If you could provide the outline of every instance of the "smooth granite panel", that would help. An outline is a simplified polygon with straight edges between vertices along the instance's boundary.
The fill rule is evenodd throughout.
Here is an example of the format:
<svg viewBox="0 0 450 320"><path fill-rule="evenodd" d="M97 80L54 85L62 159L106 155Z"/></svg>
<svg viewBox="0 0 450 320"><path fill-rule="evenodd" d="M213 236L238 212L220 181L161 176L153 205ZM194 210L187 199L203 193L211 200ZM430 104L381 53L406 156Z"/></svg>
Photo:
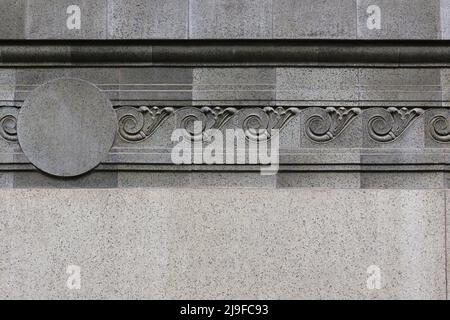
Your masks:
<svg viewBox="0 0 450 320"><path fill-rule="evenodd" d="M440 69L408 68L360 68L359 73L360 99L362 100L361 105L366 101L377 104L377 106L389 106L391 102L400 101L409 101L416 107L440 106L441 98L441 78Z"/></svg>
<svg viewBox="0 0 450 320"><path fill-rule="evenodd" d="M6 172L2 171L1 173L0 171L0 188L12 188L13 186L13 172Z"/></svg>
<svg viewBox="0 0 450 320"><path fill-rule="evenodd" d="M172 105L174 104L191 105L192 98L193 68L153 68L150 67L146 68L120 68L120 99L124 101L132 100L134 105L138 101L157 101L161 104L167 104Z"/></svg>
<svg viewBox="0 0 450 320"><path fill-rule="evenodd" d="M441 39L450 39L450 0L440 0L440 13Z"/></svg>
<svg viewBox="0 0 450 320"><path fill-rule="evenodd" d="M65 73L65 77L73 78L77 78L83 80L88 81L94 84L113 102L119 99L120 95L120 68L84 68L80 67L78 68L70 68L66 69Z"/></svg>
<svg viewBox="0 0 450 320"><path fill-rule="evenodd" d="M263 105L271 103L275 98L275 91L276 75L275 68L195 68L193 71L193 97L195 105L210 104L243 104L244 100L246 105Z"/></svg>
<svg viewBox="0 0 450 320"><path fill-rule="evenodd" d="M443 107L449 107L450 105L450 69L446 69L442 68L440 71L441 79L440 77L441 83L442 104Z"/></svg>
<svg viewBox="0 0 450 320"><path fill-rule="evenodd" d="M410 0L406 1L402 0L357 0L358 10L358 39L440 39L441 35L440 20L440 0ZM368 28L368 19L373 19L374 15L373 9L368 12L369 6L378 6L381 17L379 28Z"/></svg>
<svg viewBox="0 0 450 320"><path fill-rule="evenodd" d="M167 0L163 1L157 0L108 0L108 38L115 39L188 39L188 6L189 0Z"/></svg>
<svg viewBox="0 0 450 320"><path fill-rule="evenodd" d="M337 189L358 189L360 186L360 172L322 172L279 172L277 175L277 188L326 188Z"/></svg>
<svg viewBox="0 0 450 320"><path fill-rule="evenodd" d="M67 77L76 78L94 83L94 84L100 88L110 89L117 89L120 82L120 68L88 68L79 67L75 68L69 68L65 70L65 76Z"/></svg>
<svg viewBox="0 0 450 320"><path fill-rule="evenodd" d="M247 299L352 299L446 299L445 238L445 192L439 191L370 190L230 189L226 191L210 189L181 189L174 193L172 189L70 190L1 190L0 195L0 267L0 297L5 299L30 298L84 298ZM65 272L70 265L80 268L80 289L69 289L66 282L74 277ZM371 286L374 275L367 272L374 268L379 270L380 290Z"/></svg>
<svg viewBox="0 0 450 320"><path fill-rule="evenodd" d="M26 3L26 1L22 0L2 0L0 3L0 39L24 39L25 31Z"/></svg>
<svg viewBox="0 0 450 320"><path fill-rule="evenodd" d="M450 191L446 191L446 240L446 244L447 248L450 244L450 195ZM447 250L447 275L447 279L450 275L450 255L449 257L450 252ZM450 289L450 283L447 282L447 300L449 299L448 292Z"/></svg>
<svg viewBox="0 0 450 320"><path fill-rule="evenodd" d="M189 24L190 22L189 37L192 39L268 39L272 38L272 0L190 0Z"/></svg>
<svg viewBox="0 0 450 320"><path fill-rule="evenodd" d="M191 186L195 188L235 188L275 188L276 184L276 175L263 175L259 172L193 172L191 175Z"/></svg>
<svg viewBox="0 0 450 320"><path fill-rule="evenodd" d="M60 178L52 176L36 171L17 171L12 173L13 175L13 187L22 189L27 188L61 188L65 189L76 188L118 188L118 172L112 171L100 171L88 173L88 174L72 178Z"/></svg>
<svg viewBox="0 0 450 320"><path fill-rule="evenodd" d="M0 69L0 104L4 104L13 100L14 100L14 95L16 79L16 73L15 69Z"/></svg>
<svg viewBox="0 0 450 320"><path fill-rule="evenodd" d="M340 105L337 101L343 100L346 101L357 101L359 96L358 83L358 69L326 68L276 68L276 99L278 105L289 104L297 105L308 103L315 101L319 104L327 106L335 104ZM358 103L354 102L355 106Z"/></svg>
<svg viewBox="0 0 450 320"><path fill-rule="evenodd" d="M189 39L323 39L434 39L449 39L449 4L448 0L343 0L339 1L327 0L149 0L63 0L59 1L31 0L2 0L0 7L0 39L7 39ZM71 21L72 11L66 11L70 5L79 6L81 14L81 28L70 29L66 23ZM373 18L373 10L368 10L370 6L377 6L380 11L380 26L375 28L369 27L368 21Z"/></svg>
<svg viewBox="0 0 450 320"><path fill-rule="evenodd" d="M29 93L40 85L48 81L59 78L62 78L66 76L66 73L64 69L42 68L17 68L16 71L16 79L15 100L25 100Z"/></svg>
<svg viewBox="0 0 450 320"><path fill-rule="evenodd" d="M53 68L20 68L16 69L16 91L15 98L19 100L24 100L32 90L33 90L38 86L48 81L64 77L75 78L88 81L94 84L108 96L112 100L118 100L120 92L119 90L120 76L120 68L86 68L81 67L77 68Z"/></svg>
<svg viewBox="0 0 450 320"><path fill-rule="evenodd" d="M273 37L281 39L321 38L328 39L356 39L356 4L355 0L343 0L339 1L329 0L304 0L300 1L294 0L273 0Z"/></svg>
<svg viewBox="0 0 450 320"><path fill-rule="evenodd" d="M190 185L190 172L181 172L159 171L122 171L118 173L118 187L121 188L182 188Z"/></svg>
<svg viewBox="0 0 450 320"><path fill-rule="evenodd" d="M361 180L361 188L366 189L415 189L413 190L422 189L442 189L447 187L444 180L444 172L391 172L360 172Z"/></svg>
<svg viewBox="0 0 450 320"><path fill-rule="evenodd" d="M28 0L26 20L26 39L105 39L107 32L107 6L108 0L60 0L56 1L40 0ZM80 11L80 25L75 25L78 12L76 10ZM79 8L73 8L70 6L76 6Z"/></svg>

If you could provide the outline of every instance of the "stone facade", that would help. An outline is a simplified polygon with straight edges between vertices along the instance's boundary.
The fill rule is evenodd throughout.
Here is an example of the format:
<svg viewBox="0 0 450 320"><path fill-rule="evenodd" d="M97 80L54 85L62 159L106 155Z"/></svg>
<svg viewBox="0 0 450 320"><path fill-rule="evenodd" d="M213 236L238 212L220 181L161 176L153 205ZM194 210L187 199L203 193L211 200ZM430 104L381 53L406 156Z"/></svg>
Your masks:
<svg viewBox="0 0 450 320"><path fill-rule="evenodd" d="M447 237L450 135L450 44L450 1L352 0L333 1L249 0L109 0L81 1L1 0L0 7L0 298L107 298L340 299L447 299ZM210 129L279 129L279 171L275 174L262 176L260 164L174 164L171 153L176 143L170 139L175 129L189 129L193 119L203 123L200 138ZM68 265L80 266L81 288L69 288L67 271ZM379 273L379 286L371 287L374 267Z"/></svg>

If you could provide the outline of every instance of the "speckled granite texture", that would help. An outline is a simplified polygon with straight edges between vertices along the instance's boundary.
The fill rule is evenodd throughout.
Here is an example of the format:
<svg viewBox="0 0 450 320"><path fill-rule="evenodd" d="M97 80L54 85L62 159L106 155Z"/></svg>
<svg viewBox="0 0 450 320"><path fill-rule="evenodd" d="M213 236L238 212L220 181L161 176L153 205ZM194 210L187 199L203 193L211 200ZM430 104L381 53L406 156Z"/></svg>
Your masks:
<svg viewBox="0 0 450 320"><path fill-rule="evenodd" d="M0 0L0 299L448 299L448 239L450 168L450 0L58 0ZM206 119L207 126L221 129L242 129L245 124L280 129L280 169L275 175L261 175L259 165L174 165L170 153L174 145L169 137L187 118ZM83 109L95 100L63 83L54 95L77 91L77 101L68 100L62 113L57 103L46 109L46 94L36 102L32 95L39 86L61 77L90 81L98 95L106 97L112 122L96 128L98 113ZM38 160L52 159L62 168L99 166L76 177L58 178L37 169ZM16 126L23 106L35 104L44 111L36 113L40 122ZM20 130L30 130L32 155L38 154L37 160L22 150ZM100 146L108 145L101 159L87 148L98 140ZM88 121L77 121L69 106L76 106ZM34 143L35 132L45 135L47 143ZM111 132L112 148L100 135ZM75 153L69 160L61 146ZM89 122L92 130L78 131ZM381 21L372 20L378 9ZM81 166L91 158L93 166ZM79 29L76 20L77 9L80 15Z"/></svg>
<svg viewBox="0 0 450 320"><path fill-rule="evenodd" d="M320 0L160 0L97 0L93 1L79 0L59 0L56 4L46 0L2 0L0 6L2 19L0 21L0 38L17 39L215 39L408 39L449 39L449 4L447 0ZM76 5L80 8L83 19L80 29L66 29L66 20L68 16L66 10L69 5ZM372 4L381 8L381 29L367 29L367 21L372 15L366 11Z"/></svg>
<svg viewBox="0 0 450 320"><path fill-rule="evenodd" d="M441 191L368 190L235 189L208 189L53 190L5 190L0 193L0 271L0 298L111 298L242 299L300 299L323 298L446 299L445 221L447 192ZM81 267L81 290L69 290L66 285L68 264ZM377 265L381 270L381 290L367 289L367 267Z"/></svg>

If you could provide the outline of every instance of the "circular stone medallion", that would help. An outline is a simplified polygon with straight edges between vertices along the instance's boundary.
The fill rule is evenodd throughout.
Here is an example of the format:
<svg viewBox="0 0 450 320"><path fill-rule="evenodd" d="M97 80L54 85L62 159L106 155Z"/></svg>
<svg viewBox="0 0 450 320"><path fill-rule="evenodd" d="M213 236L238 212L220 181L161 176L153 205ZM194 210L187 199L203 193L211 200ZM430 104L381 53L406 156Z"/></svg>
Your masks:
<svg viewBox="0 0 450 320"><path fill-rule="evenodd" d="M29 95L19 113L17 127L18 140L23 151L33 165L43 171L52 175L64 177L76 176L89 171L95 167L106 158L113 144L117 128L117 119L111 103L99 89L91 83L77 79L58 79L46 83L40 86Z"/></svg>

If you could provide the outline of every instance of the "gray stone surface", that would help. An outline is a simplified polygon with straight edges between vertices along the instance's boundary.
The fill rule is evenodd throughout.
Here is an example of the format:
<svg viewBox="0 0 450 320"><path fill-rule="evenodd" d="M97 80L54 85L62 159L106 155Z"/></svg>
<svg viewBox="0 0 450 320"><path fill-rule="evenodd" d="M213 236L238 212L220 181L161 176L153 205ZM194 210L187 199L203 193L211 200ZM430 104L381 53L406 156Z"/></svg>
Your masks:
<svg viewBox="0 0 450 320"><path fill-rule="evenodd" d="M26 1L22 0L2 0L0 3L0 39L23 39L25 33Z"/></svg>
<svg viewBox="0 0 450 320"><path fill-rule="evenodd" d="M107 97L111 100L117 100L120 95L120 68L59 68L55 69L49 68L17 68L15 71L16 85L14 95L15 100L25 100L33 89L44 83L55 79L67 77L70 78L76 78L94 83L98 88L102 90Z"/></svg>
<svg viewBox="0 0 450 320"><path fill-rule="evenodd" d="M246 105L251 105L255 104L260 105L269 104L275 97L275 90L276 76L274 68L197 68L193 70L193 96L194 104L200 105L207 104L220 104L224 105L229 104L242 104L244 100Z"/></svg>
<svg viewBox="0 0 450 320"><path fill-rule="evenodd" d="M190 105L192 100L192 92L193 72L192 68L153 68L150 67L146 68L120 68L120 99L124 101L130 100L134 103L137 101L152 101L152 103L157 103L173 105L182 104L186 104Z"/></svg>
<svg viewBox="0 0 450 320"><path fill-rule="evenodd" d="M84 188L118 188L118 177L119 173L116 171L99 171L75 177L65 178L51 176L44 173L34 171L18 171L10 174L12 175L11 183L13 188L23 189L28 188L56 188L61 189Z"/></svg>
<svg viewBox="0 0 450 320"><path fill-rule="evenodd" d="M358 83L358 69L320 68L276 68L276 99L278 105L287 104L299 105L307 104L311 101L316 101L320 105L333 105L335 101L341 100L350 101L357 101L359 96Z"/></svg>
<svg viewBox="0 0 450 320"><path fill-rule="evenodd" d="M194 188L232 188L274 188L276 185L276 175L263 175L259 172L196 172L191 174L191 186Z"/></svg>
<svg viewBox="0 0 450 320"><path fill-rule="evenodd" d="M218 172L214 171L207 172L203 171L157 171L135 171L137 172L127 171L119 172L118 177L119 187L126 188L185 188L189 187L194 189L203 188L274 188L276 184L276 176L262 176L259 171L251 172L242 171L236 172L223 170Z"/></svg>
<svg viewBox="0 0 450 320"><path fill-rule="evenodd" d="M366 189L411 189L415 190L420 189L442 189L447 187L444 178L444 174L441 172L361 172L361 188Z"/></svg>
<svg viewBox="0 0 450 320"><path fill-rule="evenodd" d="M358 0L358 39L440 39L441 35L440 20L440 0L435 0L426 1L420 0L410 0L406 1L400 0ZM375 5L379 7L381 11L381 28L369 30L367 26L367 19L369 16L366 10L371 5Z"/></svg>
<svg viewBox="0 0 450 320"><path fill-rule="evenodd" d="M447 294L448 251L446 242L450 152L450 82L448 44L441 42L365 42L360 39L450 39L450 0L342 0L228 0L111 0L85 1L3 0L0 4L0 39L163 39L167 41L2 42L0 50L0 298L66 298L303 299L383 299L445 299ZM298 106L300 111L281 131L281 171L272 176L261 176L259 166L172 166L170 134L180 121L177 113L164 120L154 133L149 128L159 121L159 112L168 107L184 107L182 114L198 114L204 105L235 107L240 110L223 128L241 127L248 114L264 116L266 106ZM41 152L47 169L30 159L43 170L80 168L79 174L101 162L96 170L76 177L58 178L36 170L21 149L15 134L15 118L25 100L24 111L37 102L42 108L25 123L31 137L19 140L28 156L27 139L33 152ZM118 115L145 113L142 141L130 141L122 131L115 135L118 121L110 104ZM36 102L36 91L43 83L66 76L92 82L98 89L70 92L71 86L62 85ZM80 31L66 29L67 5L79 4L82 14ZM68 290L66 268L72 264L81 266L82 285L80 290ZM367 5L379 5L382 19L381 30L367 30ZM367 268L373 264L381 268L381 290L367 289ZM353 106L363 110L343 129L338 127ZM112 139L100 154L92 141L104 134ZM407 128L399 128L415 108L423 109ZM78 126L69 107L80 108L85 120ZM286 108L272 110L270 123L283 119ZM311 138L307 121L316 115L314 127L321 137ZM95 111L103 104L108 104L109 123L102 126L106 114ZM210 113L210 122L216 124L221 115ZM68 112L57 115L62 100ZM368 124L374 116L384 116L383 120ZM279 39L273 42L244 40Z"/></svg>
<svg viewBox="0 0 450 320"><path fill-rule="evenodd" d="M137 299L144 298L187 299L310 299L315 298L410 299L445 299L445 193L441 191L336 190L332 191L288 189L282 190L231 189L226 191L210 189L185 189L174 192L170 189L145 190L141 189L105 190L5 190L0 193L0 244L2 275L0 279L0 297L9 299L28 298L114 298ZM66 269L70 264L81 267L81 290L68 290ZM367 268L376 264L381 270L381 290L369 290L366 285L368 277Z"/></svg>
<svg viewBox="0 0 450 320"><path fill-rule="evenodd" d="M93 85L85 81L73 79L59 79L47 83L35 89L25 102L19 113L17 129L19 142L26 156L35 166L47 173L58 176L75 176L85 173L98 165L101 161L105 159L114 141L117 128L117 118L109 100Z"/></svg>
<svg viewBox="0 0 450 320"><path fill-rule="evenodd" d="M110 0L108 3L108 38L115 39L188 39L188 0L167 0L163 1L155 0Z"/></svg>
<svg viewBox="0 0 450 320"><path fill-rule="evenodd" d="M441 39L450 39L450 1L448 0L440 0L440 19L441 35Z"/></svg>
<svg viewBox="0 0 450 320"><path fill-rule="evenodd" d="M446 215L446 228L447 232L446 237L446 244L448 247L449 243L449 239L450 233L449 235L450 225L449 223L450 219L450 212L448 208L450 208L450 196L449 191L447 191L446 196L446 206L447 210ZM449 255L448 257L449 252L447 250L447 278L450 274L450 266ZM449 299L448 295L448 291L450 288L450 284L447 283L447 300Z"/></svg>
<svg viewBox="0 0 450 320"><path fill-rule="evenodd" d="M190 25L189 32L189 39L268 39L272 38L272 0L194 0L190 0L189 21Z"/></svg>
<svg viewBox="0 0 450 320"><path fill-rule="evenodd" d="M283 39L405 39L448 39L449 4L447 0L409 0L345 0L337 2L330 0L264 0L260 1L252 0L164 0L97 0L93 1L81 0L52 2L41 0L3 0L1 6L0 38L5 39L156 39ZM77 5L81 8L81 30L69 30L66 26L67 15L66 10L69 5ZM369 15L366 11L369 5L377 5L381 10L381 29L369 29L366 22Z"/></svg>
<svg viewBox="0 0 450 320"><path fill-rule="evenodd" d="M353 189L358 189L360 186L360 172L335 172L337 171L323 172L280 172L277 176L277 188L310 188Z"/></svg>
<svg viewBox="0 0 450 320"><path fill-rule="evenodd" d="M0 188L9 188L13 187L13 173L11 172L0 172Z"/></svg>
<svg viewBox="0 0 450 320"><path fill-rule="evenodd" d="M377 69L371 68L360 68L359 72L360 100L365 101L369 101L378 105L376 106L390 105L395 101L411 101L414 107L422 106L426 107L433 106L439 106L441 99L441 77L439 69L407 68L381 68Z"/></svg>
<svg viewBox="0 0 450 320"><path fill-rule="evenodd" d="M446 107L450 107L450 70L448 69L440 69L441 79L441 88L442 102L442 106Z"/></svg>
<svg viewBox="0 0 450 320"><path fill-rule="evenodd" d="M107 27L107 6L108 0L64 0L55 2L46 0L27 0L26 29L26 39L105 39ZM80 7L81 19L80 29L68 29L67 22L71 15L67 13L67 8L72 5Z"/></svg>
<svg viewBox="0 0 450 320"><path fill-rule="evenodd" d="M190 185L190 172L181 172L159 171L156 172L152 171L148 172L144 171L124 171L118 173L118 186L122 188L182 188Z"/></svg>
<svg viewBox="0 0 450 320"><path fill-rule="evenodd" d="M343 0L339 1L325 0L304 0L300 1L292 0L273 0L273 37L283 39L308 38L345 39L352 39L356 38L356 6L354 0Z"/></svg>
<svg viewBox="0 0 450 320"><path fill-rule="evenodd" d="M0 69L0 104L5 104L10 101L14 100L15 82L15 74L16 74L14 69Z"/></svg>

